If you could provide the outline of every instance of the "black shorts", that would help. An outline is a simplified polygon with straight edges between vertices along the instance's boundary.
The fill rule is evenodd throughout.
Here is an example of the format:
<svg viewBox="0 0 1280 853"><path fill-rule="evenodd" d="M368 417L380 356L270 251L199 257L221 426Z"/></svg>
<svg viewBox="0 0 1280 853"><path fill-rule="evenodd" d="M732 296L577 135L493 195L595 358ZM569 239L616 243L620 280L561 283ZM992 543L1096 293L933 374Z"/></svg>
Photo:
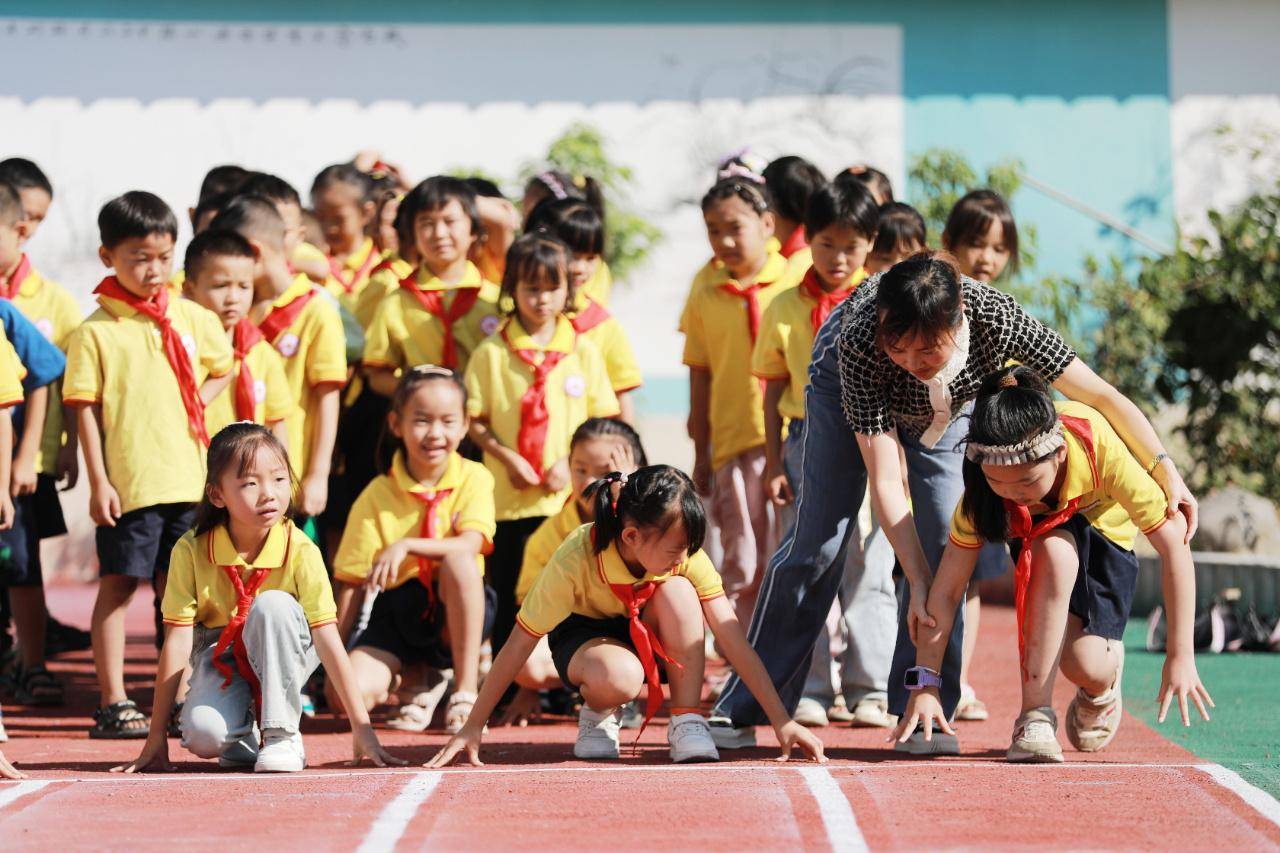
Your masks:
<svg viewBox="0 0 1280 853"><path fill-rule="evenodd" d="M171 553L178 540L194 525L194 505L189 503L172 503L139 508L126 513L116 520L116 527L96 527L96 541L100 576L115 575L150 580L158 573L167 572Z"/></svg>
<svg viewBox="0 0 1280 853"><path fill-rule="evenodd" d="M451 651L444 635L446 627L444 607L437 586L435 608L428 614L429 600L426 588L416 580L409 580L395 588L379 593L374 603L368 625L357 641L357 647L372 647L395 655L402 664L422 663L438 670L453 667ZM488 638L492 630L496 599L494 591L486 585L483 636Z"/></svg>
<svg viewBox="0 0 1280 853"><path fill-rule="evenodd" d="M1081 619L1085 634L1116 640L1121 640L1129 617L1137 582L1138 562L1136 555L1110 541L1082 515L1076 514L1058 528L1073 536L1079 555L1080 567L1070 598L1069 612ZM1021 549L1019 542L1010 541L1009 550L1015 562Z"/></svg>
<svg viewBox="0 0 1280 853"><path fill-rule="evenodd" d="M42 585L42 570L38 528L39 524L37 495L35 493L14 498L15 512L13 526L8 530L0 531L0 586L11 587L33 587Z"/></svg>
<svg viewBox="0 0 1280 853"><path fill-rule="evenodd" d="M630 637L630 621L624 617L616 617L605 619L595 619L574 613L564 620L548 634L548 642L555 668L561 680L566 686L576 690L580 686L570 681L568 674L569 665L575 653L586 643L597 638L607 638L615 640L635 653L635 648ZM662 682L666 683L666 674L662 659L655 656Z"/></svg>
<svg viewBox="0 0 1280 853"><path fill-rule="evenodd" d="M38 474L37 479L37 486L34 496L37 532L40 539L54 538L68 532L62 507L58 494L56 477L49 474Z"/></svg>

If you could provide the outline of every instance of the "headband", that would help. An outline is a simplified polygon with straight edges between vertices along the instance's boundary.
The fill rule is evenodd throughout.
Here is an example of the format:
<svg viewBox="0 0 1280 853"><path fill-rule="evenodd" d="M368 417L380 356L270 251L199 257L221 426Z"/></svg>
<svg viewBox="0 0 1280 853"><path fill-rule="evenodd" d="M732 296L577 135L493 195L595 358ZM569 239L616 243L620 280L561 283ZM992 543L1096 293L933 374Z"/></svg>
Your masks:
<svg viewBox="0 0 1280 853"><path fill-rule="evenodd" d="M559 178L555 175L553 171L547 170L537 175L536 179L544 185L552 194L558 200L563 200L567 198L568 194Z"/></svg>
<svg viewBox="0 0 1280 853"><path fill-rule="evenodd" d="M731 162L718 170L717 180L726 180L732 178L739 178L759 186L765 185L765 179L759 174L744 166L737 162Z"/></svg>
<svg viewBox="0 0 1280 853"><path fill-rule="evenodd" d="M1045 431L1015 444L1007 445L986 445L975 443L968 443L965 453L967 459L979 464L1004 467L1034 462L1055 451L1065 443L1064 432L1060 421L1055 421L1054 425Z"/></svg>

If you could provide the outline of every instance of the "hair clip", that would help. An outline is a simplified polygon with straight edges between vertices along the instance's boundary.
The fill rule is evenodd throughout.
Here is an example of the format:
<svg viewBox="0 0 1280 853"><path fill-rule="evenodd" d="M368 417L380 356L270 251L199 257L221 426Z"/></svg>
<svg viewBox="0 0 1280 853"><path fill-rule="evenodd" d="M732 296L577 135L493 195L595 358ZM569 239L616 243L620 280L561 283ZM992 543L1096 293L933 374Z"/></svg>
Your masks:
<svg viewBox="0 0 1280 853"><path fill-rule="evenodd" d="M1002 389L1009 389L1019 387L1018 381L1015 375L1011 371L1001 376L998 382L998 387Z"/></svg>
<svg viewBox="0 0 1280 853"><path fill-rule="evenodd" d="M413 376L435 376L453 378L455 374L454 370L432 364L420 364L409 368L409 374Z"/></svg>
<svg viewBox="0 0 1280 853"><path fill-rule="evenodd" d="M575 174L572 179L575 186L580 189L585 189L587 181L586 176L579 174Z"/></svg>
<svg viewBox="0 0 1280 853"><path fill-rule="evenodd" d="M552 171L548 170L537 175L537 180L543 184L552 194L558 200L563 200L567 198L568 194L557 176Z"/></svg>
<svg viewBox="0 0 1280 853"><path fill-rule="evenodd" d="M753 184L760 186L765 185L765 180L762 176L739 163L732 162L719 170L717 179L726 180L733 178L740 178Z"/></svg>

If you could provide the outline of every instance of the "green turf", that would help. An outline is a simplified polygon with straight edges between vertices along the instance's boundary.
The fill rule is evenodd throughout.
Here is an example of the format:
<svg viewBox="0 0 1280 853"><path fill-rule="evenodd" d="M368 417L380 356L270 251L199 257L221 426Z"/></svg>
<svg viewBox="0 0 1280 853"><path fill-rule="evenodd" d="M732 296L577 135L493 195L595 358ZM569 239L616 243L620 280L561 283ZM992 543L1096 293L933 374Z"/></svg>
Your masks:
<svg viewBox="0 0 1280 853"><path fill-rule="evenodd" d="M1145 652L1145 620L1134 619L1126 633L1125 710L1142 719L1163 736L1200 757L1232 769L1253 784L1280 800L1280 715L1277 701L1280 697L1280 654L1198 654L1197 666L1201 679L1218 706L1210 711L1212 722L1204 724L1192 707L1192 727L1184 729L1173 708L1163 725L1156 722L1158 707L1154 701L1159 688L1164 655Z"/></svg>

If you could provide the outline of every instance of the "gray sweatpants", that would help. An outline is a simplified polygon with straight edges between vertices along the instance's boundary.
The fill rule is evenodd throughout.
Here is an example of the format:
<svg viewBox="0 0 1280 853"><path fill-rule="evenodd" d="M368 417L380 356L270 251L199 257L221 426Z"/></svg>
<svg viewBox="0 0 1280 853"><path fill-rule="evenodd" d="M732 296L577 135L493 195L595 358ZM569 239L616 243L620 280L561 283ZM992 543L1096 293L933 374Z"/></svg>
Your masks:
<svg viewBox="0 0 1280 853"><path fill-rule="evenodd" d="M257 594L241 634L249 661L259 680L262 693L262 729L279 729L289 734L297 733L302 711L301 690L319 662L306 617L298 601L284 591L270 590ZM222 656L232 669L232 682L223 690L224 675L214 666L213 656L220 629L207 629L197 626L188 694L180 718L183 746L200 758L223 758L236 763L251 763L257 755L259 742L252 689L236 670L231 648Z"/></svg>

